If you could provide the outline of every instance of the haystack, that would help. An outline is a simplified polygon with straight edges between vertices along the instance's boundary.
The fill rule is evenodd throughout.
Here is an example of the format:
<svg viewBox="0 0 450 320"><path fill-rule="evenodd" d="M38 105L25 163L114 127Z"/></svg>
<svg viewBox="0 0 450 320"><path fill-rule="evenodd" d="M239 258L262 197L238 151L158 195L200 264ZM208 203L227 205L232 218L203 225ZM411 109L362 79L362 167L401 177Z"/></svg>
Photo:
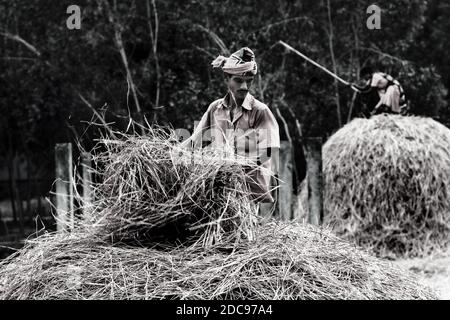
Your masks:
<svg viewBox="0 0 450 320"><path fill-rule="evenodd" d="M252 240L256 221L256 207L249 199L251 194L246 183L249 170L257 166L248 159L234 157L231 152L227 154L210 150L195 150L182 148L174 132L169 130L164 131L153 129L144 137L124 135L115 139L108 137L101 139L93 157L98 182L92 186L95 202L85 205L93 209L90 215L92 219L87 227L93 228L96 233L113 242L121 242L143 245L156 243L174 245L185 243L198 242L205 246L221 241L230 242L246 239Z"/></svg>
<svg viewBox="0 0 450 320"><path fill-rule="evenodd" d="M230 244L221 243L204 248L198 245L168 250L149 248L114 246L87 233L46 235L32 241L23 249L0 264L0 299L436 299L435 295L429 289L418 284L413 276L357 249L352 245L339 239L328 230L300 224L273 222L259 229L254 240Z"/></svg>
<svg viewBox="0 0 450 320"><path fill-rule="evenodd" d="M0 263L0 299L432 299L436 297L431 290L416 282L415 277L396 268L386 262L373 257L331 234L330 230L292 223L273 222L259 226L246 184L247 170L253 166L251 162L222 154L182 149L172 134L153 131L146 137L124 136L119 139L103 139L94 155L95 165L99 179L93 186L94 202L85 208L91 211L83 223L78 224L72 233L48 234L29 241L24 248Z"/></svg>
<svg viewBox="0 0 450 320"><path fill-rule="evenodd" d="M324 206L325 210L325 223L331 225L337 234L375 252L378 256L420 256L445 247L450 239L450 130L433 119L420 117L407 117L392 115L380 115L367 119L355 119L331 136L323 147L323 170L325 186Z"/></svg>

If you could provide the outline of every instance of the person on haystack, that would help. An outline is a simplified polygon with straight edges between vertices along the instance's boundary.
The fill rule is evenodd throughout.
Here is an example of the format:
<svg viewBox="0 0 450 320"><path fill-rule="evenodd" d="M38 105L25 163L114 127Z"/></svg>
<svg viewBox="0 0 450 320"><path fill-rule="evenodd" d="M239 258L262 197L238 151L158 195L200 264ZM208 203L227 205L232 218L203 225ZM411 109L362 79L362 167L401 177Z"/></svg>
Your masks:
<svg viewBox="0 0 450 320"><path fill-rule="evenodd" d="M262 103L249 93L251 87L258 69L253 51L247 47L243 47L228 57L218 56L211 64L213 68L220 68L224 73L228 91L225 96L211 103L202 117L193 134L189 139L194 147L203 147L208 146L219 149L228 146L233 153L255 160L258 165L258 169L250 171L248 185L252 194L252 199L258 203L275 203L275 197L272 193L274 183L271 179L276 172L276 159L280 147L279 126L273 114L266 104Z"/></svg>
<svg viewBox="0 0 450 320"><path fill-rule="evenodd" d="M398 80L394 79L391 75L378 71L374 71L369 67L361 68L360 77L364 85L360 86L356 84L352 83L350 85L353 90L364 95L371 115L375 115L383 113L407 115L409 110L404 91Z"/></svg>

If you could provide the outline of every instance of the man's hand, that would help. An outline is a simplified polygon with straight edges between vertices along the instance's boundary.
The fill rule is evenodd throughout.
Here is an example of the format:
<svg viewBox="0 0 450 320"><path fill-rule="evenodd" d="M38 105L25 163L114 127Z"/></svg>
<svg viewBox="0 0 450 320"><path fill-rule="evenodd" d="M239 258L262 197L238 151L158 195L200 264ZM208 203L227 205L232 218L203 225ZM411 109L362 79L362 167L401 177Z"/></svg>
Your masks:
<svg viewBox="0 0 450 320"><path fill-rule="evenodd" d="M376 115L378 112L381 106L380 102L379 102L370 113L371 117L372 115Z"/></svg>
<svg viewBox="0 0 450 320"><path fill-rule="evenodd" d="M350 85L351 89L358 93L361 93L361 90L355 85L357 84L352 83L348 84Z"/></svg>

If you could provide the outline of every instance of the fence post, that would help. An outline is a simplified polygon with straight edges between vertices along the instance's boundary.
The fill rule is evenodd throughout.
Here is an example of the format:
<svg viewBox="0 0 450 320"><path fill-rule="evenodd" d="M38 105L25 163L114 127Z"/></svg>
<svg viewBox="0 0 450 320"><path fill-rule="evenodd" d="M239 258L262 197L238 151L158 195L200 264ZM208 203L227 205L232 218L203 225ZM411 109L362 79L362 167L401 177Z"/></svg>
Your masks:
<svg viewBox="0 0 450 320"><path fill-rule="evenodd" d="M90 207L92 199L92 174L90 170L91 166L91 154L88 152L83 152L81 156L82 168L82 181L83 187L82 191L83 201L83 214L86 214L90 212L86 209Z"/></svg>
<svg viewBox="0 0 450 320"><path fill-rule="evenodd" d="M56 191L57 231L62 232L73 229L74 223L73 198L73 188L72 184L73 180L72 163L72 143L63 143L61 144L56 144L55 149L55 162L56 184Z"/></svg>
<svg viewBox="0 0 450 320"><path fill-rule="evenodd" d="M277 198L279 212L278 213L281 220L288 220L292 219L292 197L293 193L292 174L292 151L291 144L287 141L281 141L280 151L279 158L279 170L278 174L280 186L278 192L278 200Z"/></svg>
<svg viewBox="0 0 450 320"><path fill-rule="evenodd" d="M309 211L308 222L314 225L321 225L323 218L323 188L322 165L322 138L318 137L306 138L306 149L307 171L308 201L308 205Z"/></svg>

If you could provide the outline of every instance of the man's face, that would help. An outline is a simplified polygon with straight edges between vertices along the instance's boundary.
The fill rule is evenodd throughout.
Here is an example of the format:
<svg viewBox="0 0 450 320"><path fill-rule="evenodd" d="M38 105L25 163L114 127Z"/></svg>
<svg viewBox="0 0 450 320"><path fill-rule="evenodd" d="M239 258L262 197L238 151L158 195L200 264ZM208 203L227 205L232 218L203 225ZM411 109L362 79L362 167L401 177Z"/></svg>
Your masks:
<svg viewBox="0 0 450 320"><path fill-rule="evenodd" d="M241 100L245 99L246 96L251 86L254 79L254 76L239 76L233 75L228 78L228 88L235 98L236 99Z"/></svg>

